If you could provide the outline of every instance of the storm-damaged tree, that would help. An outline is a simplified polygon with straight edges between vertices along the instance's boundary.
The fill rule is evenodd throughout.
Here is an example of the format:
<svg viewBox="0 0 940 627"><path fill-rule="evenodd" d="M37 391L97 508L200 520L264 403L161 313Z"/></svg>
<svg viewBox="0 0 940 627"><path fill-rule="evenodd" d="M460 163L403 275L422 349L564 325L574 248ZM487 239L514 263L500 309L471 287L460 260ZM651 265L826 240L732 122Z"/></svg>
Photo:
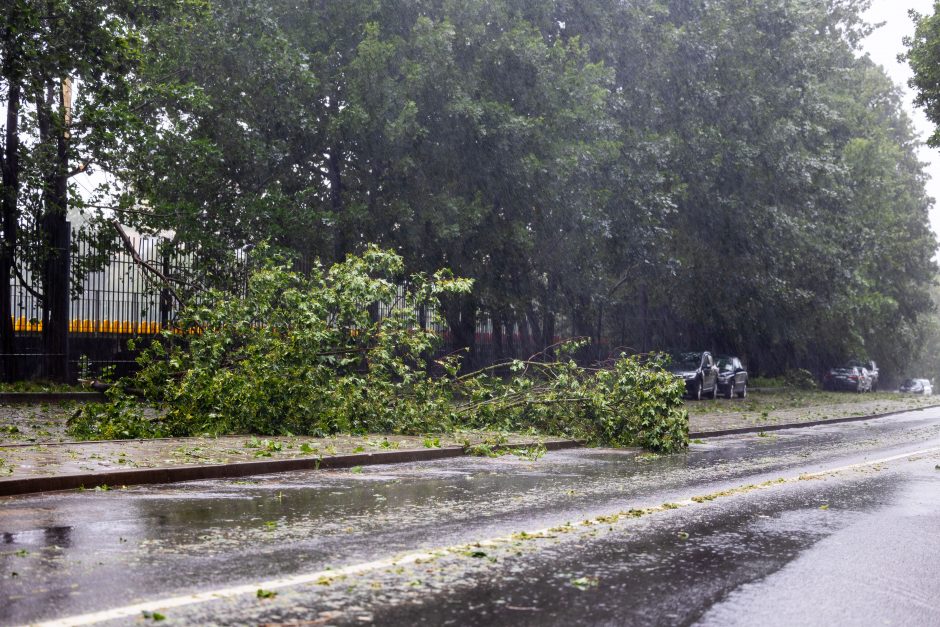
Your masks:
<svg viewBox="0 0 940 627"><path fill-rule="evenodd" d="M129 155L135 190L148 200L148 211L122 216L142 229L174 231L173 245L197 252L200 267L223 281L231 252L263 242L329 263L374 242L402 253L413 271L446 267L475 280L475 293L447 296L446 320L456 344L472 350L477 319L486 314L530 340L534 352L569 332L644 350L683 344L741 352L764 372L821 364L846 351L865 352L885 364L905 354L899 339L924 311L926 274L891 261L904 256L913 266L930 255L922 175L898 105L876 69L856 55L865 0L833 0L782 7L776 0L721 0L707 4L677 0L518 2L294 2L290 0L210 0L210 18L187 31L168 24L149 43L146 69L154 83L169 75L192 84L195 97L182 104L151 101L152 141Z"/></svg>
<svg viewBox="0 0 940 627"><path fill-rule="evenodd" d="M915 90L915 104L923 108L927 116L935 125L934 131L926 142L934 148L940 147L940 6L935 5L933 15L924 15L912 10L908 13L916 26L914 35L903 40L907 48L904 56L914 73L908 84Z"/></svg>
<svg viewBox="0 0 940 627"><path fill-rule="evenodd" d="M0 350L3 354L3 375L7 380L15 377L10 279L13 275L32 276L31 288L42 305L43 375L52 380L64 380L67 376L70 287L70 210L84 210L100 204L109 193L109 185L89 183L91 194L78 194L74 177L96 170L105 173L119 169L129 151L149 132L137 112L148 91L160 88L152 83L145 88L137 81L147 25L182 9L186 0L159 0L143 3L126 0L8 0L0 14L0 100L5 106L2 159L2 207L3 241L0 250Z"/></svg>

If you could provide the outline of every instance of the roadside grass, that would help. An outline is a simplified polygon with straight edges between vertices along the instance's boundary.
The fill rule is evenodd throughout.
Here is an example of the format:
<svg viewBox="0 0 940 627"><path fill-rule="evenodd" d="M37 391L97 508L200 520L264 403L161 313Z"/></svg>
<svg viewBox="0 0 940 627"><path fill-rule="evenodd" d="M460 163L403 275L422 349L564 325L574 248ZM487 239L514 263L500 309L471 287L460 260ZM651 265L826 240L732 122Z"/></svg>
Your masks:
<svg viewBox="0 0 940 627"><path fill-rule="evenodd" d="M695 433L704 433L729 429L762 427L783 424L795 424L837 419L870 416L917 409L923 407L940 404L940 398L903 395L891 392L861 394L802 390L791 387L749 393L747 399L725 399L707 400L699 402L687 401L686 405L690 418L690 432Z"/></svg>
<svg viewBox="0 0 940 627"><path fill-rule="evenodd" d="M902 395L895 392L883 392L863 394L795 389L781 387L765 391L749 391L746 399L722 399L699 401L686 401L686 407L691 415L734 413L762 414L785 410L846 406L852 405L867 408L874 406L885 406L887 411L904 408L915 408L940 403L940 398Z"/></svg>
<svg viewBox="0 0 940 627"><path fill-rule="evenodd" d="M0 393L53 393L76 392L88 392L90 388L77 384L71 384L55 383L44 381L19 381L17 382L0 382Z"/></svg>
<svg viewBox="0 0 940 627"><path fill-rule="evenodd" d="M749 380L749 386L756 388L787 388L788 384L783 377L754 377Z"/></svg>

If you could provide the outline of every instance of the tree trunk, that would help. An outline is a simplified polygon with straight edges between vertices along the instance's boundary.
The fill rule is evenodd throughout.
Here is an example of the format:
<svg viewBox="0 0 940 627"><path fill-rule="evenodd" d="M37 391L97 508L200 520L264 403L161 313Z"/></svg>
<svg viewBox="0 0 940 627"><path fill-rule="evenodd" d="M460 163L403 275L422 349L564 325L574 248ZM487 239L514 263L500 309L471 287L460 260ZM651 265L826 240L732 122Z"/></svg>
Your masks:
<svg viewBox="0 0 940 627"><path fill-rule="evenodd" d="M491 338L493 346L494 361L498 363L504 361L503 336L503 316L497 311L492 311L491 315L492 333Z"/></svg>
<svg viewBox="0 0 940 627"><path fill-rule="evenodd" d="M329 151L328 160L328 175L330 186L330 196L331 210L333 214L334 244L334 262L338 263L343 261L349 251L349 246L346 235L345 214L343 195L342 160L343 149L341 142L336 140ZM338 98L331 97L329 106L331 114L335 117L339 114Z"/></svg>
<svg viewBox="0 0 940 627"><path fill-rule="evenodd" d="M529 357L541 349L538 345L542 337L541 325L539 323L537 314L531 306L528 306L526 314L527 326L526 349Z"/></svg>
<svg viewBox="0 0 940 627"><path fill-rule="evenodd" d="M47 255L43 268L43 281L44 287L42 340L45 357L44 376L52 381L67 382L69 378L68 363L69 286L70 264L70 224L65 218L64 213L47 213L44 217L42 225L48 248Z"/></svg>
<svg viewBox="0 0 940 627"><path fill-rule="evenodd" d="M11 281L16 255L18 228L19 162L19 132L18 127L21 89L19 83L11 80L8 93L5 146L2 173L2 226L3 240L0 249L0 348L3 380L9 382L15 381L18 377L15 349L14 327L12 319L13 311Z"/></svg>
<svg viewBox="0 0 940 627"><path fill-rule="evenodd" d="M596 329L593 342L596 347L594 361L599 362L605 357L604 353L605 349L602 345L603 325L603 302L598 304Z"/></svg>
<svg viewBox="0 0 940 627"><path fill-rule="evenodd" d="M475 339L477 307L476 301L472 295L462 295L448 298L444 306L445 316L452 335L455 351L465 351L466 355L462 363L462 371L467 372L474 370L477 366L478 361L476 351L476 343Z"/></svg>
<svg viewBox="0 0 940 627"><path fill-rule="evenodd" d="M345 218L344 211L342 190L343 186L341 170L339 149L330 150L329 160L330 200L333 214L334 242L334 261L338 263L344 260L348 251L348 242L345 234L346 230L343 222Z"/></svg>
<svg viewBox="0 0 940 627"><path fill-rule="evenodd" d="M547 289L543 299L542 336L542 347L545 359L550 359L554 356L555 350L550 348L555 342L555 330L556 318L554 310L554 299L557 286L557 283L554 277L550 277Z"/></svg>
<svg viewBox="0 0 940 627"><path fill-rule="evenodd" d="M171 312L173 300L170 289L165 286L161 288L159 298L159 312L161 329L164 329L168 327L171 317ZM161 254L162 264L161 269L165 277L169 277L171 272L170 261L170 254L168 249L164 249Z"/></svg>
<svg viewBox="0 0 940 627"><path fill-rule="evenodd" d="M49 174L46 178L43 196L43 214L40 226L46 248L42 271L43 287L42 316L43 320L42 341L45 360L43 371L46 378L53 381L66 382L68 378L68 338L70 262L69 258L70 236L70 226L67 220L68 196L68 132L70 87L65 80L59 87L59 114L54 121L52 111L56 96L56 84L48 84L46 98L39 94L37 100L40 141L55 145L55 161L49 165Z"/></svg>
<svg viewBox="0 0 940 627"><path fill-rule="evenodd" d="M517 350L515 342L515 333L517 325L515 321L516 317L515 313L506 317L507 333L507 351L509 358L514 359L518 358ZM521 322L518 326L521 334L522 326Z"/></svg>
<svg viewBox="0 0 940 627"><path fill-rule="evenodd" d="M643 285L640 290L640 323L641 345L641 349L643 353L649 352L650 348L648 323L649 311L649 307L647 287Z"/></svg>

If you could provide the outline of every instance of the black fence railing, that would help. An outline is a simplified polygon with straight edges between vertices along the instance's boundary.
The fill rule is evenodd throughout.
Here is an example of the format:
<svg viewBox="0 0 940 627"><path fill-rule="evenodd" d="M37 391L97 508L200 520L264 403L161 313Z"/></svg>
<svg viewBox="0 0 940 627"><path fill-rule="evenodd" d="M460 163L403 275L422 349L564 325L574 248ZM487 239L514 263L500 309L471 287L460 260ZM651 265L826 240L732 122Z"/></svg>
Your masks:
<svg viewBox="0 0 940 627"><path fill-rule="evenodd" d="M73 380L82 375L97 377L107 368L117 376L130 375L136 368L137 352L128 349L128 340L152 337L171 327L179 311L179 304L153 274L141 266L141 260L173 280L189 281L194 273L195 255L169 250L162 238L153 236L130 236L130 242L140 260L136 260L123 246L116 247L104 256L88 242L75 237L71 260L72 276L68 350L69 375ZM44 378L44 356L42 349L42 309L32 277L27 272L11 281L16 371L20 379ZM475 360L478 364L488 364L515 357L527 357L537 350L528 329L516 325L494 334L493 322L482 314L476 321ZM417 320L427 320L426 327L440 334L443 340L438 354L448 354L455 350L451 335L445 326L432 323L433 317L415 310ZM232 289L244 289L248 267L246 255L238 255ZM388 315L394 307L410 307L403 285L394 303L378 303L375 313L380 316Z"/></svg>

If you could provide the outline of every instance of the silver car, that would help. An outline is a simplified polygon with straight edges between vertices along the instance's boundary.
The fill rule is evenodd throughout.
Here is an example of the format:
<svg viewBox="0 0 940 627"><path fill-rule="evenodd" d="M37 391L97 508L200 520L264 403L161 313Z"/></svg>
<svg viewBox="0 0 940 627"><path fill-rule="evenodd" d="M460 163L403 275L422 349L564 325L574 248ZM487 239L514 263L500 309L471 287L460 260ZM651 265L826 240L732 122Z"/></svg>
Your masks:
<svg viewBox="0 0 940 627"><path fill-rule="evenodd" d="M908 379L903 382L899 388L899 392L903 393L916 394L927 396L932 395L932 385L930 381L926 379Z"/></svg>

